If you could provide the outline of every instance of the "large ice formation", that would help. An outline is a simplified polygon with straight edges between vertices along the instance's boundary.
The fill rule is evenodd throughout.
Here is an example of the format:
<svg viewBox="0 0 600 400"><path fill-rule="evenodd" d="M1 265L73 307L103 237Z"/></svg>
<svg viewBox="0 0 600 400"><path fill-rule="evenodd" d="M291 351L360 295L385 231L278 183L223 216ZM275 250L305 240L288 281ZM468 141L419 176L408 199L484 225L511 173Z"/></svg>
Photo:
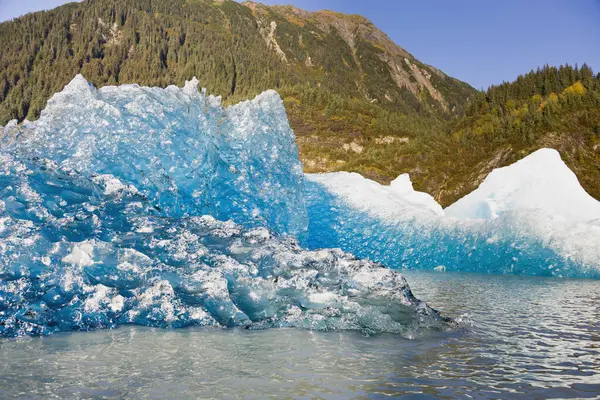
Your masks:
<svg viewBox="0 0 600 400"><path fill-rule="evenodd" d="M575 176L562 161L556 150L542 149L511 166L494 171L477 190L443 211L430 196L413 191L407 176L401 176L402 190L397 189L398 181L387 187L368 180L357 174L341 173L307 175L307 203L309 215L309 234L304 243L310 248L339 247L360 257L369 258L394 268L522 274L567 277L600 277L600 203L588 195L579 184Z"/></svg>
<svg viewBox="0 0 600 400"><path fill-rule="evenodd" d="M198 91L196 80L163 89L129 85L96 89L78 75L61 93L55 94L37 122L10 123L0 132L0 337L50 333L58 330L91 329L130 323L164 327L195 325L266 327L303 327L313 329L356 329L365 332L395 332L407 334L421 327L443 327L447 323L438 313L413 296L404 278L394 268L600 278L600 204L586 193L554 150L543 149L511 166L494 171L478 189L444 211L430 195L414 191L408 175L403 175L386 187L352 173L335 173L304 176L281 99L273 90L233 107L223 108L219 99ZM349 254L373 261L362 261Z"/></svg>
<svg viewBox="0 0 600 400"><path fill-rule="evenodd" d="M361 261L339 250L303 250L296 240L306 231L303 180L295 144L278 94L269 91L253 100L223 110L216 99L197 92L195 81L183 88L151 89L133 85L95 89L79 76L61 92L53 97L39 121L18 127L14 122L4 128L0 153L0 336L36 335L68 330L84 330L134 324L162 327L209 326L259 328L276 327L298 327L321 330L342 329L409 334L422 327L442 328L448 324L437 312L415 298L401 274L370 261Z"/></svg>

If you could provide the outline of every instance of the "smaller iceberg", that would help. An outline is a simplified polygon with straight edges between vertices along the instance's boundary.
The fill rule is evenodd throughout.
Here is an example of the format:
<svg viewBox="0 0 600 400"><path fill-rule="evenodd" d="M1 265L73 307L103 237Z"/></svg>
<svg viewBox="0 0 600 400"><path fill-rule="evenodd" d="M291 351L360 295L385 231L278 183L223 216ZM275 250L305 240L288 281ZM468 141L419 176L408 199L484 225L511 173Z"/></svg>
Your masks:
<svg viewBox="0 0 600 400"><path fill-rule="evenodd" d="M493 171L478 189L444 210L429 195L414 191L407 175L401 176L389 186L382 186L357 174L339 173L308 175L306 184L309 219L309 233L304 243L308 248L337 247L363 258L368 258L394 268L408 268L445 271L465 271L491 273L600 278L600 203L587 194L555 150L541 149L511 166Z"/></svg>

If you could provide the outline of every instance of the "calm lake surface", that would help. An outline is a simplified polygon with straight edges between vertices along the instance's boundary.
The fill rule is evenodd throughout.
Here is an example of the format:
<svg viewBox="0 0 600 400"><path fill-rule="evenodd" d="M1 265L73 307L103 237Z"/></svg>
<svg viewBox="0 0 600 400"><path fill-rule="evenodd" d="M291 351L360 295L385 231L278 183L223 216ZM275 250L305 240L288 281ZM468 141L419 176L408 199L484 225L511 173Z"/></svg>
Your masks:
<svg viewBox="0 0 600 400"><path fill-rule="evenodd" d="M549 398L600 398L600 281L439 273L407 272L406 276L415 294L446 315L459 319L463 327L457 331L421 333L411 340L388 334L368 337L355 332L312 332L292 329L256 331L208 329L189 329L169 331L137 327L125 327L117 330L53 335L45 338L0 339L0 399L82 399L101 398L168 399L262 399L266 398L327 399L363 398L368 399L399 398L415 399L446 398L542 399Z"/></svg>

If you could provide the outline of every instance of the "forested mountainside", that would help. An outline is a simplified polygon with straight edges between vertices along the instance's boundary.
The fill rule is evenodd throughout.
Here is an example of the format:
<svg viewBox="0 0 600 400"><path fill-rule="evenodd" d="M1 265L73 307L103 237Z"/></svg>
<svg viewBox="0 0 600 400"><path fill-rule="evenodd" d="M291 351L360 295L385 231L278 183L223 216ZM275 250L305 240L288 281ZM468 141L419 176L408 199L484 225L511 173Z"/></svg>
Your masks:
<svg viewBox="0 0 600 400"><path fill-rule="evenodd" d="M475 188L491 169L511 162L542 146L556 147L590 193L600 199L599 150L599 78L589 67L545 67L482 93L420 61L393 42L364 17L327 11L309 12L290 6L267 6L253 2L240 3L229 0L89 0L31 14L0 24L0 125L12 119L36 119L48 99L80 72L97 87L129 83L153 86L181 85L195 75L209 92L221 95L227 104L250 98L267 89L276 89L283 97L306 172L353 170L383 183L402 173L409 172L417 189L429 192L445 206Z"/></svg>
<svg viewBox="0 0 600 400"><path fill-rule="evenodd" d="M432 130L449 117L464 110L467 99L475 93L471 87L419 61L394 43L364 17L326 11L311 13L292 7L270 7L250 2L241 4L234 1L189 0L88 0L81 3L73 3L45 12L33 13L0 25L0 125L11 119L35 119L51 95L60 90L79 72L97 86L131 83L155 86L182 85L185 80L197 76L210 93L221 95L229 103L252 97L267 89L277 89L286 100L292 121L300 134L327 134L338 132L367 135L413 133ZM331 118L342 110L352 117L347 119Z"/></svg>

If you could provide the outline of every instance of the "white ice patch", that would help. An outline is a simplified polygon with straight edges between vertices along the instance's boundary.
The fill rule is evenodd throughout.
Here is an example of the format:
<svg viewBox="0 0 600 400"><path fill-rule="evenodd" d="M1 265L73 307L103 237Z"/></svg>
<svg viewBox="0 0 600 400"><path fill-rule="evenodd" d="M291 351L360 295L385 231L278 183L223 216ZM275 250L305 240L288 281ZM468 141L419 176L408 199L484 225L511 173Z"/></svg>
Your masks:
<svg viewBox="0 0 600 400"><path fill-rule="evenodd" d="M335 173L313 174L306 174L307 180L321 184L329 191L342 198L351 206L361 211L367 212L373 216L383 219L391 218L396 219L417 213L430 216L440 216L444 214L442 207L436 202L434 198L426 193L418 192L414 190L408 174L401 175L388 186L382 185L374 181L367 179L357 173L337 172Z"/></svg>
<svg viewBox="0 0 600 400"><path fill-rule="evenodd" d="M153 262L148 256L133 249L124 249L119 251L119 261L117 267L118 270L123 271L130 271L136 273L144 272L152 267Z"/></svg>
<svg viewBox="0 0 600 400"><path fill-rule="evenodd" d="M86 298L84 305L84 310L89 313L96 312L102 310L104 304L110 300L109 295L115 290L100 284L93 287L93 293Z"/></svg>
<svg viewBox="0 0 600 400"><path fill-rule="evenodd" d="M562 160L559 153L552 149L540 149L512 165L492 171L478 189L456 202L445 210L448 216L464 219L488 219L495 218L509 211L540 211L551 216L573 222L591 221L600 218L600 203L584 191L575 175Z"/></svg>
<svg viewBox="0 0 600 400"><path fill-rule="evenodd" d="M312 303L319 304L329 304L337 300L338 296L336 294L329 292L322 292L320 293L313 293L309 294L308 298Z"/></svg>
<svg viewBox="0 0 600 400"><path fill-rule="evenodd" d="M65 256L62 260L65 263L72 264L73 266L84 267L93 265L94 263L93 257L94 247L93 243L90 241L86 241L81 243L73 245L71 253Z"/></svg>
<svg viewBox="0 0 600 400"><path fill-rule="evenodd" d="M125 298L120 295L116 295L111 301L109 305L109 308L114 312L118 312L122 310L124 306L125 302Z"/></svg>
<svg viewBox="0 0 600 400"><path fill-rule="evenodd" d="M132 185L127 185L123 184L120 180L112 175L108 174L100 174L92 177L92 181L101 186L104 190L104 194L109 196L125 192L129 193L134 194L138 193L137 189Z"/></svg>

